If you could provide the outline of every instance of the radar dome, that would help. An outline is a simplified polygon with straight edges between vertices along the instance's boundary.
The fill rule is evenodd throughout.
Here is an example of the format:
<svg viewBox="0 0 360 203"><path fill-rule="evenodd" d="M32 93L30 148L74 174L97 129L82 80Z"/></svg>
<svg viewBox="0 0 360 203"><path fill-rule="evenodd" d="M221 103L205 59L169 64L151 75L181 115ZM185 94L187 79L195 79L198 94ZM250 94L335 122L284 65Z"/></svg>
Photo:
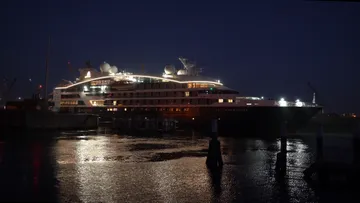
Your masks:
<svg viewBox="0 0 360 203"><path fill-rule="evenodd" d="M166 65L164 69L165 74L170 75L171 75L175 74L176 70L174 66L172 65Z"/></svg>
<svg viewBox="0 0 360 203"><path fill-rule="evenodd" d="M100 69L101 72L106 72L104 73L110 72L108 71L112 68L111 67L108 63L104 62L105 63L101 64Z"/></svg>
<svg viewBox="0 0 360 203"><path fill-rule="evenodd" d="M184 69L180 70L177 72L177 75L186 75L186 70L182 70Z"/></svg>
<svg viewBox="0 0 360 203"><path fill-rule="evenodd" d="M111 66L110 70L109 68L109 73L113 73L114 74L118 72L118 68L115 66Z"/></svg>

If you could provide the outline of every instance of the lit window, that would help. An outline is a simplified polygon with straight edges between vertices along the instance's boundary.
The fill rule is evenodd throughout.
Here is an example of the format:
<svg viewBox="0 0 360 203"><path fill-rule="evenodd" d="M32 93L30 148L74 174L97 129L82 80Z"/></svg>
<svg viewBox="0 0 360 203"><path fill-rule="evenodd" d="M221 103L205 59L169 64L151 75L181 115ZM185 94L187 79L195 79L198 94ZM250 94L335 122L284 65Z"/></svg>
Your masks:
<svg viewBox="0 0 360 203"><path fill-rule="evenodd" d="M253 104L251 103L246 103L246 105L250 105L249 106Z"/></svg>
<svg viewBox="0 0 360 203"><path fill-rule="evenodd" d="M228 99L228 103L233 103L233 99Z"/></svg>
<svg viewBox="0 0 360 203"><path fill-rule="evenodd" d="M117 105L117 101L113 101L113 105L116 106Z"/></svg>
<svg viewBox="0 0 360 203"><path fill-rule="evenodd" d="M190 93L189 92L185 92L185 96L188 97L190 96Z"/></svg>
<svg viewBox="0 0 360 203"><path fill-rule="evenodd" d="M223 103L223 99L219 99L218 101L219 103Z"/></svg>

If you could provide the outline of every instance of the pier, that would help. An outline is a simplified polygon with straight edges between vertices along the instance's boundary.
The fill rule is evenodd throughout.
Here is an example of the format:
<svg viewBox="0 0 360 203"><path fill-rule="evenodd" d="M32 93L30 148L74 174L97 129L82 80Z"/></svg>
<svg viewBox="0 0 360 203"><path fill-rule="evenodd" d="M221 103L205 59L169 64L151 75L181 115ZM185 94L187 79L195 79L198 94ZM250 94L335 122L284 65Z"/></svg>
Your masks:
<svg viewBox="0 0 360 203"><path fill-rule="evenodd" d="M168 118L159 118L139 116L133 116L135 117L125 118L115 118L117 117L112 118L111 124L110 124L113 129L117 129L121 131L125 131L129 132L134 131L150 131L169 132L174 131L178 129L177 125L178 121L174 119Z"/></svg>
<svg viewBox="0 0 360 203"><path fill-rule="evenodd" d="M324 152L324 140L326 136L324 134L324 128L322 123L318 123L317 132L314 132L313 140L315 138L315 152L316 156L314 162L307 168L303 172L305 180L309 183L313 185L322 185L327 187L343 185L349 186L360 181L360 177L359 173L360 167L360 130L359 126L353 127L353 132L351 140L352 146L352 158L353 158L351 163L347 163L343 161L334 161L328 158ZM284 177L287 173L287 152L288 152L286 148L288 140L288 135L285 130L281 132L280 141L280 152L277 154L275 170L278 177ZM286 129L286 121L283 125L283 129ZM349 154L343 152L344 156ZM341 153L340 151L337 153Z"/></svg>

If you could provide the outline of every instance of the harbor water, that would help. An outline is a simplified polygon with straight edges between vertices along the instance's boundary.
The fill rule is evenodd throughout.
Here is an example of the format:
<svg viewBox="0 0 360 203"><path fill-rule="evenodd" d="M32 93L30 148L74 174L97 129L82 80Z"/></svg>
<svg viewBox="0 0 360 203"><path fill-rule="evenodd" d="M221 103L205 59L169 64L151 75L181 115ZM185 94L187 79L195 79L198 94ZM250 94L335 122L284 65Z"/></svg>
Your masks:
<svg viewBox="0 0 360 203"><path fill-rule="evenodd" d="M76 131L51 134L44 136L23 135L23 139L9 138L0 140L0 201L97 202L255 202L359 202L350 190L316 188L308 184L303 178L303 170L310 165L315 158L314 152L315 138L310 135L299 137L289 138L287 142L287 170L285 178L276 178L274 169L276 160L276 155L280 149L280 141L245 138L219 138L224 164L222 171L209 171L205 165L209 138L203 137L192 132L187 132L172 134L134 136L116 133L103 129L93 131ZM325 140L327 148L325 154L346 162L351 160L351 155L347 156L351 143L341 137L341 141Z"/></svg>

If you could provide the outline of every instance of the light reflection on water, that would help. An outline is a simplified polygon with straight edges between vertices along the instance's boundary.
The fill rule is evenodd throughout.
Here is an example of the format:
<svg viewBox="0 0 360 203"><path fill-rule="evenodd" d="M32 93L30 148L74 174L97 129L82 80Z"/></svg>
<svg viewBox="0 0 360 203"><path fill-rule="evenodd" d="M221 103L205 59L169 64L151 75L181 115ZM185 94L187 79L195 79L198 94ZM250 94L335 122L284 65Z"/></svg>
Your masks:
<svg viewBox="0 0 360 203"><path fill-rule="evenodd" d="M280 181L275 178L274 171L276 156L280 149L280 140L273 140L220 138L225 166L220 174L211 172L205 167L206 151L208 144L208 139L199 137L193 134L179 137L170 135L154 137L140 137L99 133L90 135L85 132L58 135L46 140L30 140L22 142L8 141L0 141L0 178L1 190L5 195L0 196L0 200L13 200L16 194L17 200L38 200L82 202L240 202L316 202L320 197L302 178L302 172L314 159L312 147L314 143L304 141L300 139L289 139L287 143L287 175L285 179ZM34 159L40 160L40 174L36 179L40 192L38 196L34 196L31 192L34 186L31 182L34 169L32 164ZM41 157L35 157L32 147L35 142L43 153Z"/></svg>

